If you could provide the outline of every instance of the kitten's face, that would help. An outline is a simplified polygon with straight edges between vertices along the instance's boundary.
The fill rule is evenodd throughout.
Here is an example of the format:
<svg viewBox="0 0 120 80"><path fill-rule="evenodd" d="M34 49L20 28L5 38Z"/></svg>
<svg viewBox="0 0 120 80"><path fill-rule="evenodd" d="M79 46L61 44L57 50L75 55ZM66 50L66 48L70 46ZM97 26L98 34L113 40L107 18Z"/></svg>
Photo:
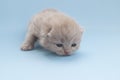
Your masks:
<svg viewBox="0 0 120 80"><path fill-rule="evenodd" d="M80 44L80 40L76 40L76 39L70 41L66 39L67 40L62 40L62 38L58 37L58 39L56 38L54 38L50 37L53 39L49 39L48 43L49 42L48 44L49 48L47 49L49 49L54 52L55 52L59 55L69 55L74 54L72 53L78 49Z"/></svg>
<svg viewBox="0 0 120 80"><path fill-rule="evenodd" d="M73 54L73 52L77 50L79 48L81 39L82 32L79 30L75 30L75 31L71 29L70 31L62 30L62 32L59 28L59 30L55 30L53 31L49 34L47 35L49 36L44 39L44 43L43 46L49 50L50 50L58 54L59 55L69 55Z"/></svg>

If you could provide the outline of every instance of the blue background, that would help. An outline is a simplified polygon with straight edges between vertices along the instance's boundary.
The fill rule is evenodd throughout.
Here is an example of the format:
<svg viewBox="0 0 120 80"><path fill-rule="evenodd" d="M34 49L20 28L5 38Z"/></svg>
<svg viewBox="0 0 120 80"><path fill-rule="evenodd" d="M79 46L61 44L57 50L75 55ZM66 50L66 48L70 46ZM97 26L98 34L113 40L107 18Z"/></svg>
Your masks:
<svg viewBox="0 0 120 80"><path fill-rule="evenodd" d="M120 0L0 0L0 80L120 80ZM57 56L43 49L38 47L31 51L28 51L24 52L20 50L20 46L24 39L27 28L27 25L32 16L42 10L47 8L55 8L66 13L67 14L71 16L76 20L83 26L85 30L82 41L81 45L81 49L78 50L74 55L66 57L63 57Z"/></svg>

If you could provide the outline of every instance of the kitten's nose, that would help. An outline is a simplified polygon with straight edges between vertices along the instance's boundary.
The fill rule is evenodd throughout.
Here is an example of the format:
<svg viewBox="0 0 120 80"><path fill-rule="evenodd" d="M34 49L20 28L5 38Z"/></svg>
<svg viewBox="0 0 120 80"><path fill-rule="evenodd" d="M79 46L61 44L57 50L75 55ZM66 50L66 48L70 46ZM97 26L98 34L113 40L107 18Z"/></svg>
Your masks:
<svg viewBox="0 0 120 80"><path fill-rule="evenodd" d="M64 50L65 55L68 55L69 53L69 51Z"/></svg>

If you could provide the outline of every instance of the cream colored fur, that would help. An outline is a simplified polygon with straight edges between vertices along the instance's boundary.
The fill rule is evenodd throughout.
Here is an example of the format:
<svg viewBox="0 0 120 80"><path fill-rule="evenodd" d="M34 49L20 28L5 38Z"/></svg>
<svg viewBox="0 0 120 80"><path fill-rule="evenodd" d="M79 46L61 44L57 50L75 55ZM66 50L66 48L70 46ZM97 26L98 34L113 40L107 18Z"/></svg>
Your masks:
<svg viewBox="0 0 120 80"><path fill-rule="evenodd" d="M59 55L70 55L79 48L82 34L83 33L83 29L70 17L54 9L46 9L34 16L33 17L29 24L28 30L25 40L22 45L21 49L24 50L30 50L34 48L34 44L37 39L40 44L40 45L49 50L58 54ZM55 44L62 44L63 46L64 47L59 47ZM78 44L74 47L70 46L75 43L76 44Z"/></svg>

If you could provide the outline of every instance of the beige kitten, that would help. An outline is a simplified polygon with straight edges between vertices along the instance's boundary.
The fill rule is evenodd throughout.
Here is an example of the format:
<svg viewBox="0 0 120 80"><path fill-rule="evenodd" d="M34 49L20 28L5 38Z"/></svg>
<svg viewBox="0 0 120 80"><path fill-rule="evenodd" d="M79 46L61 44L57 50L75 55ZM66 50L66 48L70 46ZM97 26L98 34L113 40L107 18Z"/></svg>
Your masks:
<svg viewBox="0 0 120 80"><path fill-rule="evenodd" d="M59 55L70 55L79 48L82 34L83 33L83 29L81 28L80 27L75 21L68 16L54 9L47 9L34 16L29 24L28 30L25 41L24 42L22 45L21 49L24 50L30 50L34 48L34 43L35 43L37 39L38 41L42 47L43 47L49 50L58 54Z"/></svg>

